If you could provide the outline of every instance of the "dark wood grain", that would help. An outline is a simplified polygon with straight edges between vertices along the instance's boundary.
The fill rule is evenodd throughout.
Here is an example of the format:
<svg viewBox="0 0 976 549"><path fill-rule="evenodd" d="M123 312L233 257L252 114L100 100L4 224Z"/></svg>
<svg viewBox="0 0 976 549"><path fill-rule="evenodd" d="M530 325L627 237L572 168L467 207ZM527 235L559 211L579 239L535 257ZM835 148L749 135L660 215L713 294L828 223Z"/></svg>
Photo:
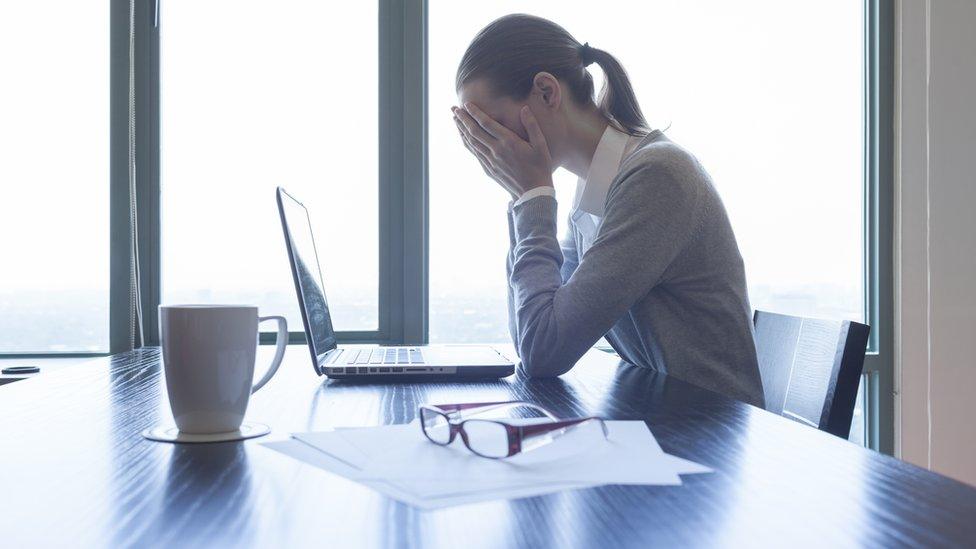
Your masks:
<svg viewBox="0 0 976 549"><path fill-rule="evenodd" d="M149 442L141 438L140 431L168 418L157 350L147 349L92 362L0 387L0 545L7 547L52 546L326 546L465 547L830 546L964 546L976 543L976 489L856 446L838 438L654 372L622 364L600 351L591 351L573 371L557 380L516 379L464 384L359 385L322 381L313 374L304 348L290 347L280 374L252 399L249 418L271 424L274 438L295 431L411 421L420 403L522 399L538 402L564 416L598 414L614 419L645 419L667 451L714 467L715 474L689 476L681 487L600 487L513 501L498 501L424 512L389 499L351 481L308 466L252 442L183 446Z"/></svg>

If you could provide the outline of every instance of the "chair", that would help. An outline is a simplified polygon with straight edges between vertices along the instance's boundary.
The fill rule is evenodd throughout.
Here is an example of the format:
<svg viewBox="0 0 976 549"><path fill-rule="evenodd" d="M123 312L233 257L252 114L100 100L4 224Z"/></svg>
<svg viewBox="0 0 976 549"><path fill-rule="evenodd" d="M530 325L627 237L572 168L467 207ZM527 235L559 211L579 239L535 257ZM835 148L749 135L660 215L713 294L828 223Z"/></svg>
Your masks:
<svg viewBox="0 0 976 549"><path fill-rule="evenodd" d="M809 319L756 310L754 315L755 337L760 370L767 410L838 436L848 438L863 365L870 327L856 322Z"/></svg>

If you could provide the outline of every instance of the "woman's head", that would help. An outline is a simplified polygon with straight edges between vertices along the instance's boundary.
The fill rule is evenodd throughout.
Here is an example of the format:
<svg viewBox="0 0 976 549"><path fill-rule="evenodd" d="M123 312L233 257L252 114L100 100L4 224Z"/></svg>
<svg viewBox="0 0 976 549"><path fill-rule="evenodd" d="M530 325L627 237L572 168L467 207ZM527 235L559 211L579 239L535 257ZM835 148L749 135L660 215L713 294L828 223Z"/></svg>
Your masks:
<svg viewBox="0 0 976 549"><path fill-rule="evenodd" d="M646 133L648 127L637 101L627 75L620 63L607 52L579 42L562 27L546 19L528 15L514 14L497 19L478 33L463 55L456 77L456 89L462 100L475 102L491 116L514 131L524 134L517 114L522 105L529 104L548 137L560 122L555 113L569 110L557 108L569 101L568 107L583 111L596 109L615 126L630 134ZM598 64L606 76L598 101L594 102L594 85L592 76L585 67L592 63ZM547 116L547 109L555 112Z"/></svg>

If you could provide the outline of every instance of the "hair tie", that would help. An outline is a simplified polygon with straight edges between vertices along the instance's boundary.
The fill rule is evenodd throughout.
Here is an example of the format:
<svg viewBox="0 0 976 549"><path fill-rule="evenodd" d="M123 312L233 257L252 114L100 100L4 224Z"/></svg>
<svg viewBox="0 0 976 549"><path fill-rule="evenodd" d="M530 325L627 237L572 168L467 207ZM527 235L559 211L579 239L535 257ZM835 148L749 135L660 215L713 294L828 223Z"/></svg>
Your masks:
<svg viewBox="0 0 976 549"><path fill-rule="evenodd" d="M586 41L579 49L579 54L582 64L584 67L588 66L594 62L592 55L592 49Z"/></svg>

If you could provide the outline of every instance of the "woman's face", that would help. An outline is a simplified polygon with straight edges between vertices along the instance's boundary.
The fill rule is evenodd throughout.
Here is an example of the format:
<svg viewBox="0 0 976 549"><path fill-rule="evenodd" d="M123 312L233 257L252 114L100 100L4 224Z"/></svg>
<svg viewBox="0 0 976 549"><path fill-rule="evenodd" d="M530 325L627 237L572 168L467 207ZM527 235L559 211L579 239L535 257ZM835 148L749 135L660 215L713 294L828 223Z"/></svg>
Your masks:
<svg viewBox="0 0 976 549"><path fill-rule="evenodd" d="M490 87L485 79L477 79L462 86L458 93L459 105L463 108L465 104L469 102L473 103L488 115L525 140L528 140L528 135L521 122L520 115L521 108L527 104L532 108L531 94L526 100L516 101L507 97L499 97L491 93ZM533 113L537 113L537 109L533 109Z"/></svg>
<svg viewBox="0 0 976 549"><path fill-rule="evenodd" d="M461 108L469 101L524 140L529 141L527 131L521 122L520 111L526 104L532 112L546 140L554 169L562 164L568 122L561 93L561 86L557 79L548 73L540 73L536 78L532 89L526 98L518 100L494 94L486 79L477 79L463 85L457 94Z"/></svg>

